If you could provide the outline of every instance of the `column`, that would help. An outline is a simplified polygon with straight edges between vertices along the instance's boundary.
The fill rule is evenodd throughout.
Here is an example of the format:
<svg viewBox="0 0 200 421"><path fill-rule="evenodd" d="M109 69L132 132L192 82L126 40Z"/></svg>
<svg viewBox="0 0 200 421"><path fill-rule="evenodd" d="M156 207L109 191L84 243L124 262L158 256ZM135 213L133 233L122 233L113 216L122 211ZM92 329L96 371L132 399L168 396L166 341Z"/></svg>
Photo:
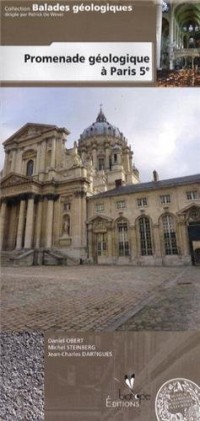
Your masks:
<svg viewBox="0 0 200 421"><path fill-rule="evenodd" d="M157 69L160 69L161 65L161 47L162 29L162 2L161 0L157 0L156 13L156 30L157 48Z"/></svg>
<svg viewBox="0 0 200 421"><path fill-rule="evenodd" d="M37 212L36 229L36 245L35 243L36 248L39 248L40 246L41 228L42 224L42 215L43 201L41 197L38 202Z"/></svg>
<svg viewBox="0 0 200 421"><path fill-rule="evenodd" d="M173 70L174 66L173 61L173 50L174 34L174 16L173 11L172 9L170 17L169 32L169 54L170 66L170 70Z"/></svg>
<svg viewBox="0 0 200 421"><path fill-rule="evenodd" d="M105 169L108 170L110 169L110 149L108 145L106 145L105 148L106 148L106 152L105 165Z"/></svg>
<svg viewBox="0 0 200 421"><path fill-rule="evenodd" d="M192 57L192 68L194 71L194 57Z"/></svg>
<svg viewBox="0 0 200 421"><path fill-rule="evenodd" d="M28 200L28 203L26 217L25 237L24 247L25 249L29 249L32 247L33 233L34 215L34 196L32 195L31 194Z"/></svg>
<svg viewBox="0 0 200 421"><path fill-rule="evenodd" d="M130 151L129 156L129 161L130 171L132 171L133 165L133 153L134 152Z"/></svg>
<svg viewBox="0 0 200 421"><path fill-rule="evenodd" d="M47 213L46 230L46 246L47 248L51 248L52 247L52 243L53 225L53 214L54 202L53 195L47 195L47 201L48 199L47 206Z"/></svg>
<svg viewBox="0 0 200 421"><path fill-rule="evenodd" d="M52 140L51 158L51 168L54 169L55 169L56 153L56 140L54 137Z"/></svg>
<svg viewBox="0 0 200 421"><path fill-rule="evenodd" d="M1 251L3 247L4 233L5 225L6 211L7 205L5 200L3 200L2 203L1 207L0 220L0 249Z"/></svg>
<svg viewBox="0 0 200 421"><path fill-rule="evenodd" d="M126 149L125 154L125 170L128 172L130 172L130 164L129 155L129 151L130 150Z"/></svg>
<svg viewBox="0 0 200 421"><path fill-rule="evenodd" d="M19 218L18 223L17 234L16 249L18 250L22 248L23 234L24 230L25 218L25 213L26 203L25 199L23 199L20 201Z"/></svg>
<svg viewBox="0 0 200 421"><path fill-rule="evenodd" d="M97 156L97 152L96 147L93 147L92 152L93 160L93 164L94 168L98 170Z"/></svg>

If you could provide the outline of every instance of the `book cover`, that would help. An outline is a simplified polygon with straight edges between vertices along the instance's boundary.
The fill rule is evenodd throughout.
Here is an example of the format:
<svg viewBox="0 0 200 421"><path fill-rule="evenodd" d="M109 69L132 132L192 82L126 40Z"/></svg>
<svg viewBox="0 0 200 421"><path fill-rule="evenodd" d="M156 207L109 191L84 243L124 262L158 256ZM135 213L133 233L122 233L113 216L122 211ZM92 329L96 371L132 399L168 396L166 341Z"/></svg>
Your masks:
<svg viewBox="0 0 200 421"><path fill-rule="evenodd" d="M2 387L0 417L6 421L22 420L73 421L157 421L198 421L200 417L199 354L200 207L199 141L200 77L200 4L196 1L82 1L62 1L2 0L1 5L1 64L0 68L1 94L1 210L0 237L1 259L1 347Z"/></svg>

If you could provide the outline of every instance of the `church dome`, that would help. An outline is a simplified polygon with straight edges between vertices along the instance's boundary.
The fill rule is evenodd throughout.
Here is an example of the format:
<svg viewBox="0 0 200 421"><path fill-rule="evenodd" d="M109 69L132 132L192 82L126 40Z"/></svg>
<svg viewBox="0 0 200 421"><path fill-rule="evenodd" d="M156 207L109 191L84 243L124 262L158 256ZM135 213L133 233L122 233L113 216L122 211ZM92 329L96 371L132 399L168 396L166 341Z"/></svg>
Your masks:
<svg viewBox="0 0 200 421"><path fill-rule="evenodd" d="M101 108L100 111L96 119L96 121L83 131L83 132L80 137L80 140L84 140L92 137L103 136L109 136L120 139L125 140L123 133L116 127L108 122Z"/></svg>

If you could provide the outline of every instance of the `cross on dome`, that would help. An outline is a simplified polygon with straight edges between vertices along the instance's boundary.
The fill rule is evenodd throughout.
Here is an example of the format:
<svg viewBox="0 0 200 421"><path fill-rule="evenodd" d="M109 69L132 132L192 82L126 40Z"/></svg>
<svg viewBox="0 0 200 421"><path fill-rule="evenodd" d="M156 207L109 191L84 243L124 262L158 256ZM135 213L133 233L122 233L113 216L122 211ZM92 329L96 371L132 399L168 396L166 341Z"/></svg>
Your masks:
<svg viewBox="0 0 200 421"><path fill-rule="evenodd" d="M96 119L96 122L107 122L107 120L102 110L102 106L104 105L100 104L100 111Z"/></svg>

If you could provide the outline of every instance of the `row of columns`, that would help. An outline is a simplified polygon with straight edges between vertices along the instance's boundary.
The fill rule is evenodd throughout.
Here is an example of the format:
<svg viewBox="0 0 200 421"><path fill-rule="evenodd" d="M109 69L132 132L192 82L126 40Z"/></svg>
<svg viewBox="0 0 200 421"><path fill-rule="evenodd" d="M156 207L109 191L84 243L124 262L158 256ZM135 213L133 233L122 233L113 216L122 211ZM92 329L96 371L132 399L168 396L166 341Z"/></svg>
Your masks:
<svg viewBox="0 0 200 421"><path fill-rule="evenodd" d="M17 229L16 244L16 249L19 250L23 248L26 249L31 249L33 245L34 226L35 204L35 195L23 196L20 201L18 223ZM45 238L45 246L50 249L52 245L53 227L54 201L57 196L50 194L42 198L41 196L37 202L37 214L35 230L35 239L36 237L35 245L36 249L40 247L40 243L42 223L43 203L43 199L47 199L47 204ZM5 230L6 218L7 204L5 199L4 199L1 206L0 221L0 251L3 247L4 234Z"/></svg>
<svg viewBox="0 0 200 421"><path fill-rule="evenodd" d="M172 70L174 69L174 59L175 61L174 52L174 48L181 50L184 48L184 37L187 35L181 31L177 22L174 15L175 11L175 5L171 5L171 9L169 15L169 69ZM161 62L162 38L162 0L157 0L157 4L156 27L157 49L157 69L160 69L162 67ZM188 44L187 49L189 46L189 40L190 34L188 34L188 38L187 42ZM194 68L194 62L192 62L192 68Z"/></svg>

